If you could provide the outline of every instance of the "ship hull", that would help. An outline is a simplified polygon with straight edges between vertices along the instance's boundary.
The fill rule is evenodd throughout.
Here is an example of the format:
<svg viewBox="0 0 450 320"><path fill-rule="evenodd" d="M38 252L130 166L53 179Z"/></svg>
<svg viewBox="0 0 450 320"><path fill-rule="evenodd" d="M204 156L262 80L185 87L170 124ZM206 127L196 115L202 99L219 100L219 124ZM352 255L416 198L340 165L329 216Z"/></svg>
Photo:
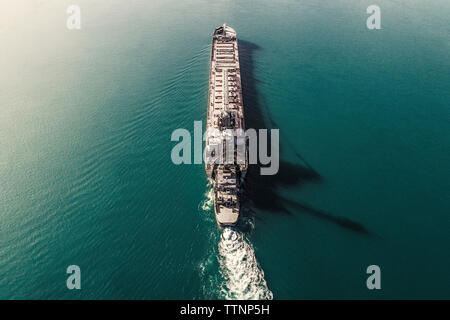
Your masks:
<svg viewBox="0 0 450 320"><path fill-rule="evenodd" d="M214 182L214 209L217 222L219 226L232 226L237 224L240 213L240 196L243 179L247 171L248 163L246 140L242 135L245 131L245 124L241 80L238 45L235 31L231 27L224 25L214 29L211 52L208 101L205 152L205 169L207 174Z"/></svg>

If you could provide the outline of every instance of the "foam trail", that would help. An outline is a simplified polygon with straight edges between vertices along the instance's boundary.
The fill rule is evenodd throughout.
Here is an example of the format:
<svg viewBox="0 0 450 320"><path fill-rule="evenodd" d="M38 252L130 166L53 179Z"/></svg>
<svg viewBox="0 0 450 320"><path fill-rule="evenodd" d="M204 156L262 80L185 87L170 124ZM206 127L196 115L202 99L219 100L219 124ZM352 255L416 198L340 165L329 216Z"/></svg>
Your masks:
<svg viewBox="0 0 450 320"><path fill-rule="evenodd" d="M201 207L203 211L208 211L212 209L213 208L214 200L214 189L212 188L209 190L208 190L206 194L205 193L206 198L202 203Z"/></svg>
<svg viewBox="0 0 450 320"><path fill-rule="evenodd" d="M254 249L241 232L232 228L224 228L219 244L219 260L221 272L225 280L221 287L226 299L259 300L269 300L273 299L273 294L269 289L265 280L263 270L260 268L256 259Z"/></svg>
<svg viewBox="0 0 450 320"><path fill-rule="evenodd" d="M214 191L213 184L212 180L209 179L207 187L207 190L205 194L205 199L200 203L199 207L200 207L202 211L206 212L210 212L213 208L214 202Z"/></svg>

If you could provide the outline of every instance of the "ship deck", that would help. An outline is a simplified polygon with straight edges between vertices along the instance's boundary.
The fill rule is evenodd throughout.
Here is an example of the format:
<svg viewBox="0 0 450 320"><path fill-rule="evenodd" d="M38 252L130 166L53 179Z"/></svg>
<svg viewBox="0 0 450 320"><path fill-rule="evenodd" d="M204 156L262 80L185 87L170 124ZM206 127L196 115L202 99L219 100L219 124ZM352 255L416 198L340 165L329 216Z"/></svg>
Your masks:
<svg viewBox="0 0 450 320"><path fill-rule="evenodd" d="M223 147L230 138L226 132L228 129L245 131L245 126L238 46L236 32L231 27L224 25L215 29L212 42L207 119L207 130L215 130L215 134L206 138L206 148L219 145ZM214 179L215 203L214 208L217 221L219 225L235 225L238 220L240 209L240 195L241 179L245 174L247 167L247 159L244 164L238 164L234 154L234 160L230 163L225 164L216 159L211 163L206 163L205 168L209 177Z"/></svg>

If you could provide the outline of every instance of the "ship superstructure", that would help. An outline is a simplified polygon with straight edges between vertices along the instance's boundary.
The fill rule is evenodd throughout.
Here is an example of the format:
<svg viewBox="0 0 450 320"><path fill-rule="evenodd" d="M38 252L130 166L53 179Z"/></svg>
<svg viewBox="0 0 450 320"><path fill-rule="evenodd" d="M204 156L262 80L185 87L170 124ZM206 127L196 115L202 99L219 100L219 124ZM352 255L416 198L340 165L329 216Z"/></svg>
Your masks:
<svg viewBox="0 0 450 320"><path fill-rule="evenodd" d="M214 180L214 209L217 222L221 226L236 225L240 212L240 198L241 186L248 167L248 159L246 141L235 132L245 132L245 126L238 47L235 29L225 25L216 28L213 34L210 71L208 104L207 113L207 134L205 152L211 154L210 160L206 162L205 167L208 177ZM222 156L214 159L218 154L217 150L223 150Z"/></svg>

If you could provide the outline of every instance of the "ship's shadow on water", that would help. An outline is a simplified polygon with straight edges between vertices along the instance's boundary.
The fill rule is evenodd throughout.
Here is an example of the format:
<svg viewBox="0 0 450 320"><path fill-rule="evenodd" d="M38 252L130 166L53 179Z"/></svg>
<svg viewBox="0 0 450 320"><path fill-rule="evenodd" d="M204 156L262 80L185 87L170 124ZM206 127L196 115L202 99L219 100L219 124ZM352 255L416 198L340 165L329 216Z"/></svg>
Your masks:
<svg viewBox="0 0 450 320"><path fill-rule="evenodd" d="M250 165L245 182L244 193L244 201L243 205L247 212L247 216L259 218L251 207L274 213L278 213L290 215L294 212L298 213L307 214L334 224L344 229L364 235L372 235L364 225L347 218L338 216L297 201L285 198L277 191L278 187L298 187L306 183L320 182L322 178L318 172L310 165L300 153L293 151L296 156L296 163L286 162L280 158L279 171L274 175L260 175L260 165ZM258 81L255 76L254 53L262 49L255 44L244 40L239 40L239 53L245 114L246 128L263 129L279 128L263 107L260 100L256 86ZM280 130L280 151L286 146L286 142L283 143L283 136ZM247 226L244 222L240 228L245 230Z"/></svg>

